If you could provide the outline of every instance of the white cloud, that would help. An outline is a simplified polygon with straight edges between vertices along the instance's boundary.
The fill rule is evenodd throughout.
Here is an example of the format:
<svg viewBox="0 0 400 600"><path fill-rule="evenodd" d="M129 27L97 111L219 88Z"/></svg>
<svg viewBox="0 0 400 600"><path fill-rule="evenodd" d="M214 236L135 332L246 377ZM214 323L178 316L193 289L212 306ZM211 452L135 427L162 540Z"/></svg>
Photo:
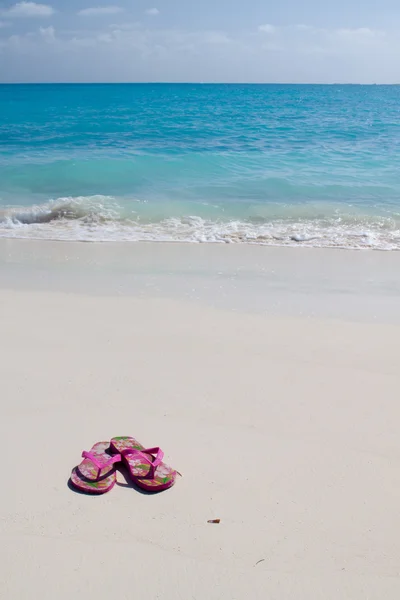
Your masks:
<svg viewBox="0 0 400 600"><path fill-rule="evenodd" d="M347 38L351 37L356 38L370 38L383 37L385 36L385 32L377 30L373 30L369 28L361 27L363 28L347 29L345 28L336 30L336 34Z"/></svg>
<svg viewBox="0 0 400 600"><path fill-rule="evenodd" d="M270 24L266 24L259 26L258 30L261 32L267 33L270 34L274 33L276 31L276 27Z"/></svg>
<svg viewBox="0 0 400 600"><path fill-rule="evenodd" d="M84 9L80 10L77 14L80 16L91 16L112 15L124 12L122 7L116 6L105 6L103 7L91 7Z"/></svg>
<svg viewBox="0 0 400 600"><path fill-rule="evenodd" d="M43 39L47 42L53 42L55 39L55 30L53 26L48 26L50 27L40 27L39 32Z"/></svg>
<svg viewBox="0 0 400 600"><path fill-rule="evenodd" d="M27 2L23 1L16 4L12 6L8 9L0 13L3 17L14 18L47 17L53 15L55 11L51 6L42 4L38 4L34 2Z"/></svg>
<svg viewBox="0 0 400 600"><path fill-rule="evenodd" d="M113 35L108 33L98 34L97 39L98 41L104 43L112 43L113 41Z"/></svg>
<svg viewBox="0 0 400 600"><path fill-rule="evenodd" d="M141 23L139 22L129 22L127 21L123 23L113 23L109 24L109 28L113 29L117 29L129 31L135 30L141 28Z"/></svg>
<svg viewBox="0 0 400 600"><path fill-rule="evenodd" d="M180 29L149 28L139 23L107 24L93 31L85 27L71 31L42 27L34 32L6 37L3 29L0 41L0 81L175 81L240 82L333 83L389 83L398 80L397 56L400 52L400 39L394 30L384 32L366 27L351 29L320 28L304 25L272 26L258 32L232 32L213 30L192 31Z"/></svg>
<svg viewBox="0 0 400 600"><path fill-rule="evenodd" d="M145 11L147 15L154 16L155 16L159 15L160 11L156 8L150 8Z"/></svg>
<svg viewBox="0 0 400 600"><path fill-rule="evenodd" d="M315 29L314 27L309 25L303 24L299 23L301 24L297 24L293 25L293 28L299 31L314 31Z"/></svg>

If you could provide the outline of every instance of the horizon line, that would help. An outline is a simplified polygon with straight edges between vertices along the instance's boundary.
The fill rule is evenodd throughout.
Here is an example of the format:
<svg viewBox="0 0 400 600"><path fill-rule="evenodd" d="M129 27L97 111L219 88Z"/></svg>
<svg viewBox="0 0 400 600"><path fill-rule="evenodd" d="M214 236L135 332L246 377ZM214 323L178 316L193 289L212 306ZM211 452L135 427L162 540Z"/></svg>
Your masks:
<svg viewBox="0 0 400 600"><path fill-rule="evenodd" d="M339 82L327 82L323 83L319 82L276 82L272 81L268 82L231 82L199 81L188 82L172 81L121 81L117 82L103 81L88 82L80 81L39 81L35 82L29 81L2 81L0 85L250 85L282 85L315 86L319 85L328 86L342 85L355 86L399 86L400 82L384 83Z"/></svg>

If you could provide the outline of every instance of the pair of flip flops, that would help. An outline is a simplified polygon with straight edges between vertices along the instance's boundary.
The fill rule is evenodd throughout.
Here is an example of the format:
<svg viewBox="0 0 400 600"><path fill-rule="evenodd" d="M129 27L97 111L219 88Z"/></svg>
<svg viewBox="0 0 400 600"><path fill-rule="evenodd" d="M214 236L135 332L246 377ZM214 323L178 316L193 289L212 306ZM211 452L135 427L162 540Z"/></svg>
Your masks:
<svg viewBox="0 0 400 600"><path fill-rule="evenodd" d="M177 472L163 462L164 452L159 448L145 448L134 438L126 436L112 438L111 442L99 442L92 447L91 451L82 453L83 460L80 465L74 468L71 475L71 482L78 490L89 493L100 494L110 491L116 483L116 474L115 465L120 462L124 463L134 484L143 489L150 492L157 492L170 488L175 482Z"/></svg>

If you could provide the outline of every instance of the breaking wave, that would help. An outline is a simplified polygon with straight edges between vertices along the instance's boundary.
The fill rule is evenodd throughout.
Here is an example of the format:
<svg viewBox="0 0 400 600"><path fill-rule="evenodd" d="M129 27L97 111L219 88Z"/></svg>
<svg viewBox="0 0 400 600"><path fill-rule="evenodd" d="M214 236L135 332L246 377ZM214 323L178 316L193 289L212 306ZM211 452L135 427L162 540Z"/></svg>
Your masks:
<svg viewBox="0 0 400 600"><path fill-rule="evenodd" d="M198 216L169 216L142 211L138 201L138 210L127 210L112 197L98 196L62 198L30 207L11 207L0 210L0 237L37 239L106 242L129 242L240 243L267 245L322 247L334 247L355 249L400 250L400 220L394 215L378 217L352 213L342 214L333 211L327 216L321 216L321 212L302 209L300 213L286 207L284 213L276 213L276 206L269 216L265 210L263 215L243 218L221 217L214 214Z"/></svg>

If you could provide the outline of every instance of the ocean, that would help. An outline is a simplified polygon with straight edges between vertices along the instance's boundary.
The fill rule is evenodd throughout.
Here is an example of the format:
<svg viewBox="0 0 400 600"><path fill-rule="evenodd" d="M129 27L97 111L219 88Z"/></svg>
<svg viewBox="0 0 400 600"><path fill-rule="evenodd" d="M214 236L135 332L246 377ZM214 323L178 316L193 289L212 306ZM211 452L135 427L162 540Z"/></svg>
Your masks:
<svg viewBox="0 0 400 600"><path fill-rule="evenodd" d="M66 84L0 85L0 237L94 241L146 241L239 243L393 250L400 249L400 86L320 85Z"/></svg>

